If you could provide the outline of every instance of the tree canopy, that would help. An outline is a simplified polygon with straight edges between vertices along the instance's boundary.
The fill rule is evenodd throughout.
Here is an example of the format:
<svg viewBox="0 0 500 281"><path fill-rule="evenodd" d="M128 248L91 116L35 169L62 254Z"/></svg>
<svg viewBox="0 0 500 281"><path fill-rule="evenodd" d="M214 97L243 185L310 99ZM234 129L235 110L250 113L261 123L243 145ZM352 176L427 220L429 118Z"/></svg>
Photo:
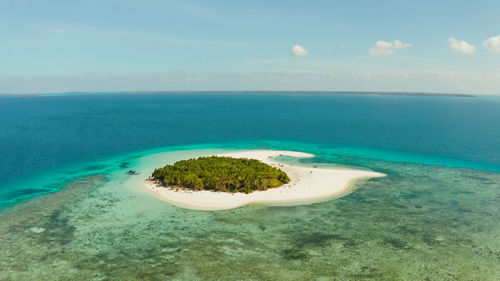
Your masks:
<svg viewBox="0 0 500 281"><path fill-rule="evenodd" d="M227 192L239 192L250 193L256 190L265 190L280 186L291 181L286 173L279 169L253 159L234 158L226 157L211 156L179 161L171 165L155 169L152 175L153 179L157 180L166 185L186 188L196 190L209 190Z"/></svg>

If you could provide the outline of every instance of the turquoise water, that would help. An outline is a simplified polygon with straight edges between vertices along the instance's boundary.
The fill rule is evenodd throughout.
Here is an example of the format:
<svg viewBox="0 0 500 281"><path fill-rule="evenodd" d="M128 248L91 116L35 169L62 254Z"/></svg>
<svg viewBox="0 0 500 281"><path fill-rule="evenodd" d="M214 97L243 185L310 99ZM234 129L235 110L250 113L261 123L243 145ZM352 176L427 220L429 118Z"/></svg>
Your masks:
<svg viewBox="0 0 500 281"><path fill-rule="evenodd" d="M0 280L107 280L111 279L232 280L497 280L500 275L500 162L499 141L500 99L492 97L464 98L337 95L234 95L163 95L61 96L33 98L0 98L0 139L1 167L5 175L0 181L0 196L3 209L0 213ZM221 212L205 212L182 209L157 199L140 188L141 178L126 175L128 169L146 167L160 160L168 162L218 151L252 148L283 149L314 153L316 157L309 159L280 159L300 165L349 166L383 172L389 176L358 184L354 192L339 199L310 205L281 207L251 206Z"/></svg>

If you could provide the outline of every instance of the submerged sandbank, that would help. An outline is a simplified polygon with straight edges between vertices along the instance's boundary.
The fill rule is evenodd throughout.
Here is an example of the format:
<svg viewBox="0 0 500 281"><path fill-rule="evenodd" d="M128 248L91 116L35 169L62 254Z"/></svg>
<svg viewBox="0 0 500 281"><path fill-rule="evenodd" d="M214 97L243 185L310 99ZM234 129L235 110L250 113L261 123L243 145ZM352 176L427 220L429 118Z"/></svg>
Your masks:
<svg viewBox="0 0 500 281"><path fill-rule="evenodd" d="M209 191L176 190L153 183L145 179L145 187L152 192L159 198L181 207L200 210L223 210L236 208L251 204L267 204L274 205L289 204L293 205L316 202L341 196L347 193L355 180L386 176L381 173L363 170L332 168L317 168L297 166L277 162L273 157L282 156L288 156L300 158L313 157L314 155L306 153L290 151L260 150L249 150L237 152L218 154L216 156L256 159L270 165L281 169L288 174L291 180L289 183L277 188L273 188L266 191L256 191L250 194L217 192Z"/></svg>

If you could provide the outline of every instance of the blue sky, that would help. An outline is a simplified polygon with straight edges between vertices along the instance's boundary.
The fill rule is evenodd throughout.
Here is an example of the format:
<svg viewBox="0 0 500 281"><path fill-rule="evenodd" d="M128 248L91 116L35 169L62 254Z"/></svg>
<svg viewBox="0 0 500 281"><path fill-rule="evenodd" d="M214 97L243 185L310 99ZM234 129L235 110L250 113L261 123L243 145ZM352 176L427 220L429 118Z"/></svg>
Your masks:
<svg viewBox="0 0 500 281"><path fill-rule="evenodd" d="M309 90L457 92L471 93L500 94L500 1L257 1L136 1L124 0L50 1L0 0L0 93L62 92L69 91L184 90Z"/></svg>

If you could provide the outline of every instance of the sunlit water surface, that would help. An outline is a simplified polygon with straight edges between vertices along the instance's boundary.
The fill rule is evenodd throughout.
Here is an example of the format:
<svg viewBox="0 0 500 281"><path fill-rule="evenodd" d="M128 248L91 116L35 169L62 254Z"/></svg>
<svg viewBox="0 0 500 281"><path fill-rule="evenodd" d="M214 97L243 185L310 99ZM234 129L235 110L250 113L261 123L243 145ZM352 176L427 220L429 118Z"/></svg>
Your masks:
<svg viewBox="0 0 500 281"><path fill-rule="evenodd" d="M319 128L313 142L287 141L248 140L213 141L203 145L179 145L151 149L138 141L142 150L116 153L72 163L68 159L67 167L50 166L50 173L37 173L31 177L4 181L4 208L0 213L0 280L137 280L459 280L498 280L500 272L500 177L496 147L486 140L476 156L467 156L466 141L461 139L464 146L448 152L443 147L430 154L386 149L382 146L358 147L318 141ZM341 166L358 167L385 173L388 177L372 179L356 185L354 190L345 197L325 202L298 206L276 206L254 205L226 211L208 212L183 209L160 200L141 187L144 175L128 176L127 170L133 168L145 171L159 164L216 152L253 148L296 150L316 154L315 158L305 159L283 158L279 160L297 165ZM406 138L395 132L392 141L403 147ZM487 148L493 149L489 161L484 161ZM195 130L187 128L181 135L196 134ZM498 132L489 130L489 137L495 137ZM119 141L129 148L130 140ZM331 127L324 123L325 135ZM131 134L138 129L129 128ZM474 138L470 142L481 142Z"/></svg>

